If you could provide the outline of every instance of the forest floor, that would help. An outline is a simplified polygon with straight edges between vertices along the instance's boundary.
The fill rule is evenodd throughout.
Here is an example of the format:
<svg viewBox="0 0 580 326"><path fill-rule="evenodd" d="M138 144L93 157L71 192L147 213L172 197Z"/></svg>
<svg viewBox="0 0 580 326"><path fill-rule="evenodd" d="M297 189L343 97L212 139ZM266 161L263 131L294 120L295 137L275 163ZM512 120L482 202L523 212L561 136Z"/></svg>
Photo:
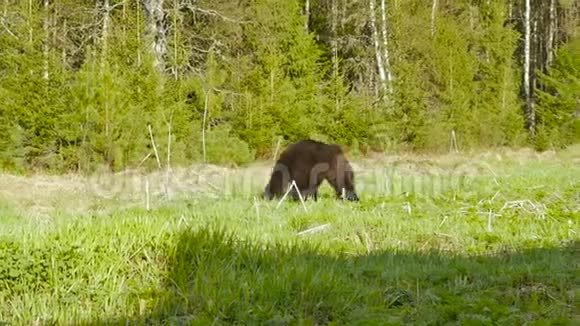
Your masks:
<svg viewBox="0 0 580 326"><path fill-rule="evenodd" d="M264 201L258 197L268 178L272 162L261 162L242 168L197 165L150 173L135 171L100 175L19 176L0 173L0 324L103 324L110 323L231 324L305 325L336 324L520 324L536 322L575 324L580 318L580 145L558 152L537 153L527 150L497 150L478 154L421 155L381 155L353 160L360 203L336 201L330 187L324 184L319 202Z"/></svg>

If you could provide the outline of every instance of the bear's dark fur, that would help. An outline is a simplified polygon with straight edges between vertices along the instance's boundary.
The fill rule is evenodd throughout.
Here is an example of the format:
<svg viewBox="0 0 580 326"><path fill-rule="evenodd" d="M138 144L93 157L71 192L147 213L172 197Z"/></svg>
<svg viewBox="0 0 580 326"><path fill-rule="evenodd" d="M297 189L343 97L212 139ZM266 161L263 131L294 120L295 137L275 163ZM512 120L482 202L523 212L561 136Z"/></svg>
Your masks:
<svg viewBox="0 0 580 326"><path fill-rule="evenodd" d="M354 173L350 164L339 146L334 144L327 144L312 140L304 140L292 144L281 154L273 169L270 179L262 195L267 199L284 196L293 179L294 180L303 198L313 197L316 201L318 197L318 188L325 179L334 189L338 198L342 198L344 193L344 199L351 201L359 201L354 185ZM298 199L298 194L293 187L291 194L294 199Z"/></svg>

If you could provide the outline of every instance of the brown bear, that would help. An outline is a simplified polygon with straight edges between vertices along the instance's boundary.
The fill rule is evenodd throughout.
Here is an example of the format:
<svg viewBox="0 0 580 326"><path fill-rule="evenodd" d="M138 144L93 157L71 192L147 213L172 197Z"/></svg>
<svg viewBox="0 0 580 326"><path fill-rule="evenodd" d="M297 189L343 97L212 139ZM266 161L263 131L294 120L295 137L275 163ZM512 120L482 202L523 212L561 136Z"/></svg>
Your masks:
<svg viewBox="0 0 580 326"><path fill-rule="evenodd" d="M318 198L318 188L325 179L334 188L337 197L352 201L360 201L354 186L354 173L351 166L340 147L334 144L327 144L312 140L303 140L292 144L281 154L273 169L270 179L263 193L263 198L270 199L283 196L294 180L303 198L313 197L316 202ZM298 194L294 187L291 192L292 199L298 199Z"/></svg>

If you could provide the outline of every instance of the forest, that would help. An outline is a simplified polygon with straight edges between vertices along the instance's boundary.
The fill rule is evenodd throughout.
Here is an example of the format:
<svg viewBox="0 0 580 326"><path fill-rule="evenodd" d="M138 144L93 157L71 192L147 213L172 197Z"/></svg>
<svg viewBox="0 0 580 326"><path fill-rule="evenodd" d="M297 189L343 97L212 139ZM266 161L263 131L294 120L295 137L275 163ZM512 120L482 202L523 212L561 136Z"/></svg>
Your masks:
<svg viewBox="0 0 580 326"><path fill-rule="evenodd" d="M580 23L580 0L0 0L0 325L550 325L578 325L580 285ZM316 201L286 194L271 201L264 194L276 160L292 142L307 138L339 144L354 167L357 201L349 201L330 186L340 178L338 167L327 173L323 162L309 172L326 174ZM314 160L300 153L305 169Z"/></svg>
<svg viewBox="0 0 580 326"><path fill-rule="evenodd" d="M579 3L572 0L242 0L94 0L2 0L0 14L0 169L15 171L91 171L101 166L114 171L137 166L156 168L161 162L175 165L204 162L239 166L257 159L271 157L278 146L304 138L340 143L354 153L413 151L437 152L448 151L452 139L461 150L527 146L540 150L564 148L580 139L580 46Z"/></svg>

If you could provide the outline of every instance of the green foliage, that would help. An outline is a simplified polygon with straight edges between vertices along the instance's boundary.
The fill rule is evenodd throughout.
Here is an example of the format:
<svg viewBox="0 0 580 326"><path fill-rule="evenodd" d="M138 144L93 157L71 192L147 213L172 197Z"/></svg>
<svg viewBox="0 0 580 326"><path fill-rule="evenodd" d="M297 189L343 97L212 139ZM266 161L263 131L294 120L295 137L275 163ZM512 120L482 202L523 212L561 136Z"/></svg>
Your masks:
<svg viewBox="0 0 580 326"><path fill-rule="evenodd" d="M325 118L321 116L320 102L325 98L318 88L325 71L325 63L321 57L322 53L311 35L304 31L303 22L298 13L300 12L299 1L289 1L281 3L274 1L260 1L253 6L253 16L260 28L247 28L248 47L251 53L249 60L258 63L244 71L238 85L243 95L238 101L240 107L234 118L234 127L237 133L254 148L258 148L261 154L267 153L274 136L279 135L290 141L294 141L308 137L310 133L316 132L320 121L314 117Z"/></svg>
<svg viewBox="0 0 580 326"><path fill-rule="evenodd" d="M46 58L41 51L43 33L29 34L24 34L39 27L41 16L37 14L35 3L31 3L32 7L27 12L25 19L30 29L26 29L22 24L15 24L5 28L13 29L12 34L2 33L0 37L0 44L3 54L0 59L0 95L3 99L0 105L0 138L0 168L31 169L49 169L60 164L61 158L55 153L61 145L56 128L59 122L59 114L64 111L66 107L61 98L61 90L67 88L67 74L59 69L52 52L47 53ZM55 71L53 77L47 81L44 77L44 64ZM28 9L23 3L13 6L21 10ZM18 12L11 12L9 17L16 19ZM21 39L15 33L22 35Z"/></svg>
<svg viewBox="0 0 580 326"><path fill-rule="evenodd" d="M387 46L390 56L387 68L393 74L392 92L384 92L379 81L368 2L311 0L309 17L304 16L304 0L267 0L232 2L200 0L193 7L178 1L163 1L164 21L154 27L141 1L112 1L110 10L104 10L101 2L67 0L43 2L9 0L3 4L0 40L0 168L15 171L92 171L101 167L116 171L131 167L157 168L154 158L148 127L152 130L161 164L186 165L203 159L199 152L203 130L208 131L209 161L239 165L250 159L271 157L279 138L283 145L304 138L315 138L356 148L362 154L372 150L448 150L451 131L455 131L460 149L521 145L524 134L521 106L520 35L507 23L507 12L517 12L503 1L459 1L442 3L435 10L433 31L431 27L432 7L419 0L408 1L406 5L387 4L384 26L380 6L376 6L375 19L381 55ZM577 64L572 53L578 47L570 43L570 50L561 50L554 68L540 82L536 147L561 147L577 141L578 124L573 115L577 88ZM159 67L154 67L155 47L151 42L163 39L166 46ZM564 19L558 28L566 29L567 17L574 17L575 6L558 7L558 16ZM217 155L230 149L210 146L234 146L236 155ZM547 6L536 5L537 17ZM224 128L212 129L216 123L228 125ZM555 45L563 38L556 34Z"/></svg>
<svg viewBox="0 0 580 326"><path fill-rule="evenodd" d="M324 89L325 95L323 102L319 104L321 108L319 118L315 119L316 127L316 131L327 136L326 141L338 143L348 146L354 142L358 142L367 145L371 136L371 131L373 126L381 123L381 112L367 103L371 102L367 98L349 91L344 75L335 75Z"/></svg>
<svg viewBox="0 0 580 326"><path fill-rule="evenodd" d="M517 72L512 59L518 35L512 31L503 27L505 6L497 3L479 4L476 9L463 1L449 6L454 8L453 14L436 16L435 32L432 36L430 25L430 8L410 6L400 11L392 17L394 28L393 47L394 57L399 59L392 64L396 77L395 86L394 104L386 123L392 126L392 139L398 143L410 143L414 149L445 150L449 148L449 138L453 129L456 133L461 148L486 147L516 145L523 128L518 97ZM424 19L409 20L411 14Z"/></svg>
<svg viewBox="0 0 580 326"><path fill-rule="evenodd" d="M205 137L206 141L206 159L208 163L223 165L243 165L252 162L255 158L255 152L249 148L248 144L240 139L236 136L231 134L231 127L227 125L221 125L207 131ZM203 142L197 142L197 156L203 158Z"/></svg>
<svg viewBox="0 0 580 326"><path fill-rule="evenodd" d="M554 65L549 69L547 74L539 73L541 84L544 90L537 89L538 104L537 108L538 120L538 128L536 138L536 147L541 150L549 148L561 148L573 143L580 141L580 121L578 117L580 110L580 101L579 97L580 91L580 37L576 39L558 49Z"/></svg>
<svg viewBox="0 0 580 326"><path fill-rule="evenodd" d="M43 291L52 287L56 284L72 284L74 279L78 282L89 275L82 275L76 272L79 264L84 264L82 254L78 247L74 245L70 246L54 245L50 247L36 248L22 248L22 244L9 241L2 241L0 244L0 258L4 262L0 268L0 278L3 282L2 287L6 291L5 295L14 296L24 295L26 293L37 291Z"/></svg>

